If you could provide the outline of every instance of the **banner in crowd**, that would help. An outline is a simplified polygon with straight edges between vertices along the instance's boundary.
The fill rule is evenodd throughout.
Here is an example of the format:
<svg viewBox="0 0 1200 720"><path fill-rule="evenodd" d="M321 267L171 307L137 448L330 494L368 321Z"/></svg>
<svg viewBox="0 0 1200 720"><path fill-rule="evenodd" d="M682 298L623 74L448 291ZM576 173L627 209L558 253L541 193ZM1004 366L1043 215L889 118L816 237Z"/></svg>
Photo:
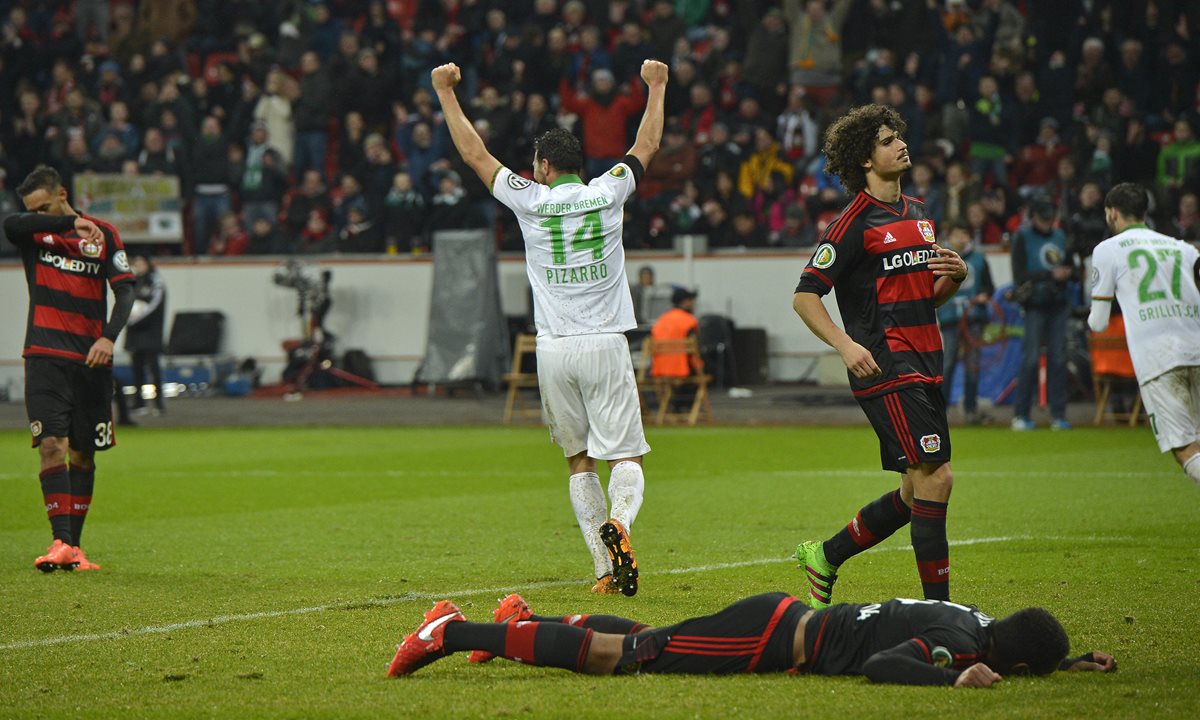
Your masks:
<svg viewBox="0 0 1200 720"><path fill-rule="evenodd" d="M182 204L179 179L174 176L83 173L75 176L72 198L77 209L97 217L115 226L124 244L151 243L181 243L183 238L182 217Z"/></svg>

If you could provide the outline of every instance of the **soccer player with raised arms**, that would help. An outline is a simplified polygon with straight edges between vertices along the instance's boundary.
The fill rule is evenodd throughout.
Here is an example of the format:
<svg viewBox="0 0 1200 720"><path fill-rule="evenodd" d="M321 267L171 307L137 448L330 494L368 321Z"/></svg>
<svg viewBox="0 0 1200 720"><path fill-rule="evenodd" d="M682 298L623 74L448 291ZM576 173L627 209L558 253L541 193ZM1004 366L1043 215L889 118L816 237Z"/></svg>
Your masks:
<svg viewBox="0 0 1200 720"><path fill-rule="evenodd" d="M925 599L948 600L950 568L945 515L953 481L950 465L951 447L942 383L943 355L935 308L950 299L967 276L968 267L955 251L937 246L934 222L922 202L901 193L900 178L912 165L902 134L907 126L894 108L873 104L855 108L832 124L826 134L827 171L838 176L854 199L830 224L799 280L792 307L816 336L836 350L847 367L851 389L879 437L883 469L900 473L900 487L863 507L849 524L823 543L805 542L796 549L809 585L809 603L815 607L828 607L840 564L880 542L911 521L911 542ZM820 298L834 289L845 331L833 322Z"/></svg>
<svg viewBox="0 0 1200 720"><path fill-rule="evenodd" d="M542 134L534 143L533 182L511 171L491 155L461 108L454 90L462 75L453 62L432 70L432 85L438 97L455 147L493 195L516 214L526 245L527 274L533 290L539 387L552 438L562 449L568 462L570 498L580 527L594 562L594 592L636 594L639 574L628 534L642 503L644 483L642 456L650 450L644 436L633 366L624 332L637 327L624 263L622 209L659 146L663 127L663 108L668 69L661 61L645 60L640 73L648 88L647 105L634 143L627 155L607 172L585 184L579 174L583 164L582 146L571 133L557 128ZM610 468L607 502L596 471L596 460L606 460Z"/></svg>
<svg viewBox="0 0 1200 720"><path fill-rule="evenodd" d="M1106 221L1115 235L1097 244L1092 256L1092 301L1088 324L1097 333L1108 328L1113 297L1119 301L1124 317L1125 333L1140 391L1161 452L1171 451L1187 475L1200 485L1200 282L1200 254L1194 246L1149 229L1143 222L1149 205L1145 189L1134 183L1119 183L1108 192L1105 202Z"/></svg>

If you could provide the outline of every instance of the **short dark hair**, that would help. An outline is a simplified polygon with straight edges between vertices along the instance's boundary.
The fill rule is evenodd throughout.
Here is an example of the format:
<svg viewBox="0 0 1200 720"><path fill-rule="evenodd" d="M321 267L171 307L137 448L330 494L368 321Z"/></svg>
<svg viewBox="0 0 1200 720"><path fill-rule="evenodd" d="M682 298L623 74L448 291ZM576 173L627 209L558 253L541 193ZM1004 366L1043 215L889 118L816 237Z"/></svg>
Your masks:
<svg viewBox="0 0 1200 720"><path fill-rule="evenodd" d="M896 110L887 105L869 104L855 108L832 124L825 133L824 152L826 156L826 172L837 176L848 192L854 194L866 188L866 171L861 165L870 159L875 147L880 127L885 126L902 135L908 126Z"/></svg>
<svg viewBox="0 0 1200 720"><path fill-rule="evenodd" d="M1041 608L1026 608L995 622L992 633L993 646L992 659L995 663L994 670L1002 673L1011 671L1015 665L1025 663L1033 674L1046 675L1056 670L1069 651L1069 641L1064 628L1050 612Z"/></svg>
<svg viewBox="0 0 1200 720"><path fill-rule="evenodd" d="M545 132L534 141L535 158L539 160L546 159L552 167L560 172L578 172L582 169L583 161L583 154L581 144L578 138L563 128L555 128Z"/></svg>
<svg viewBox="0 0 1200 720"><path fill-rule="evenodd" d="M18 197L23 198L39 189L43 189L50 193L56 193L62 185L61 177L58 171L52 167L43 164L35 167L16 189Z"/></svg>
<svg viewBox="0 0 1200 720"><path fill-rule="evenodd" d="M1116 184L1108 193L1105 199L1105 208L1113 208L1126 217L1138 220L1143 220L1148 210L1148 199L1146 191L1141 185L1130 182Z"/></svg>

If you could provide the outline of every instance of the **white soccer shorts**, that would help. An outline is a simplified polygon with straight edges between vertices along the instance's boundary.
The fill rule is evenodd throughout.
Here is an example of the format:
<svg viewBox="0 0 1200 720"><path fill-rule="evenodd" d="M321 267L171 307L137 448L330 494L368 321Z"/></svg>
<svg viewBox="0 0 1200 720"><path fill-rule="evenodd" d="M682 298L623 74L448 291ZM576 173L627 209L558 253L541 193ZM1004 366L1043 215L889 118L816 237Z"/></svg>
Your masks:
<svg viewBox="0 0 1200 720"><path fill-rule="evenodd" d="M1160 449L1164 452L1200 441L1200 366L1184 366L1175 368L1141 385L1140 392Z"/></svg>
<svg viewBox="0 0 1200 720"><path fill-rule="evenodd" d="M571 336L538 336L537 341L537 364L540 393L552 440L562 448L566 458L584 451L593 459L608 460L642 456L651 450L644 437L637 386L628 343L624 335L615 333Z"/></svg>

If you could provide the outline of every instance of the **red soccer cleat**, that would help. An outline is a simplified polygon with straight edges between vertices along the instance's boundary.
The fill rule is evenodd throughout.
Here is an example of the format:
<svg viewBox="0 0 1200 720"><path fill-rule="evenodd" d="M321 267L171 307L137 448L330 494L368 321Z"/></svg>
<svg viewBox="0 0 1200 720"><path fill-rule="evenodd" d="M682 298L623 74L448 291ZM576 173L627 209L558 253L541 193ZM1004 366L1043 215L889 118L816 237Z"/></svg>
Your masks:
<svg viewBox="0 0 1200 720"><path fill-rule="evenodd" d="M532 616L532 611L524 599L518 594L513 593L500 600L498 606L494 612L494 622L499 623L510 623L529 620ZM471 652L467 662L474 664L486 663L495 658L495 654L482 650L476 650Z"/></svg>
<svg viewBox="0 0 1200 720"><path fill-rule="evenodd" d="M446 655L443 644L445 626L450 622L465 621L465 617L455 604L448 600L443 600L435 604L432 609L425 614L423 623L415 631L404 638L388 668L388 677L395 677L410 674L421 668Z"/></svg>
<svg viewBox="0 0 1200 720"><path fill-rule="evenodd" d="M96 571L101 570L101 565L89 561L80 547L72 547L74 558L77 564L75 568L76 571Z"/></svg>
<svg viewBox="0 0 1200 720"><path fill-rule="evenodd" d="M44 555L35 558L35 567L45 573L51 572L57 569L69 571L74 570L77 564L73 547L56 538Z"/></svg>

